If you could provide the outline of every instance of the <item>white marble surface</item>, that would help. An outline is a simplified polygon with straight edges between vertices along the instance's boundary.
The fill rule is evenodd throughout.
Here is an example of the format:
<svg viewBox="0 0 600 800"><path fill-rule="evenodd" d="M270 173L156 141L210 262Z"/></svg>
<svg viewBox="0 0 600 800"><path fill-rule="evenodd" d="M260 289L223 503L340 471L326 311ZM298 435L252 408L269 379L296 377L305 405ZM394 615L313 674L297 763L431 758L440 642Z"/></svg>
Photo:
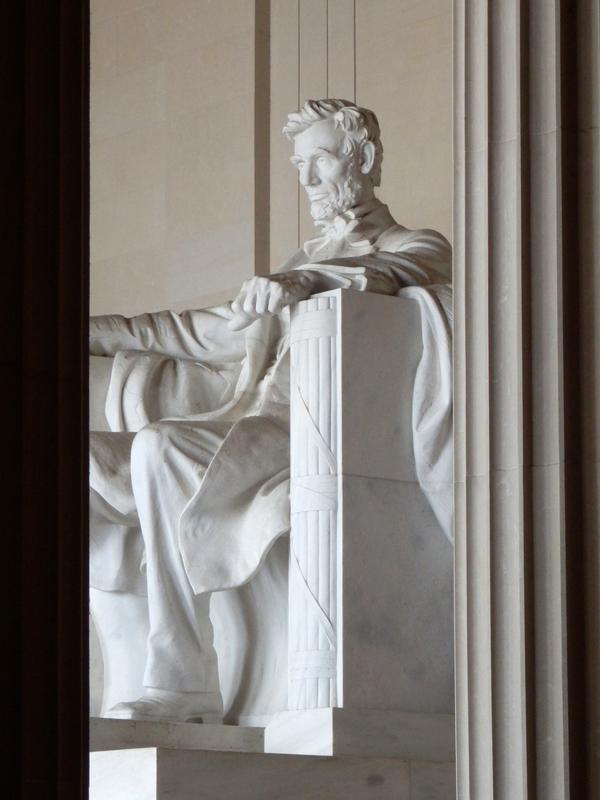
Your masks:
<svg viewBox="0 0 600 800"><path fill-rule="evenodd" d="M370 755L394 757L410 760L449 762L454 761L454 716L449 714L417 714L394 711L381 711L366 709L319 708L306 710L281 712L274 717L265 730L265 752L310 755Z"/></svg>
<svg viewBox="0 0 600 800"><path fill-rule="evenodd" d="M292 313L291 342L291 407L292 537L293 555L290 576L290 710L337 706L342 708L450 714L453 710L453 554L417 477L412 413L415 378L424 346L418 306L413 299L335 290L303 302ZM331 678L326 669L336 666ZM316 742L311 752L321 752Z"/></svg>
<svg viewBox="0 0 600 800"><path fill-rule="evenodd" d="M451 800L455 797L453 764L431 763L379 757L320 757L233 753L146 748L142 749L92 753L90 775L90 800L284 800L386 800Z"/></svg>
<svg viewBox="0 0 600 800"><path fill-rule="evenodd" d="M89 427L90 431L108 431L110 430L105 413L105 407L106 397L114 361L112 358L107 358L96 356L89 356Z"/></svg>
<svg viewBox="0 0 600 800"><path fill-rule="evenodd" d="M401 297L377 296L352 291L343 293L338 324L340 363L338 378L338 391L341 402L339 472L346 475L416 482L412 425L413 390L416 369L422 350L421 324L418 306L413 300Z"/></svg>
<svg viewBox="0 0 600 800"><path fill-rule="evenodd" d="M90 753L89 770L89 800L157 800L157 750L153 748L139 748L141 749L113 750Z"/></svg>
<svg viewBox="0 0 600 800"><path fill-rule="evenodd" d="M98 718L91 718L90 723L90 748L92 752L133 748L156 747L202 750L257 752L264 752L264 732L262 728L207 724L155 722Z"/></svg>
<svg viewBox="0 0 600 800"><path fill-rule="evenodd" d="M291 523L289 586L289 676L288 709L326 708L338 704L336 649L337 586L340 565L337 556L338 528L338 425L339 403L336 395L338 366L337 322L340 299L338 292L330 296L319 296L300 303L292 313L290 340L290 500Z"/></svg>
<svg viewBox="0 0 600 800"><path fill-rule="evenodd" d="M341 632L341 705L345 708L359 708L447 714L454 711L453 632L453 549L441 532L418 484L348 476L342 478L343 559L343 628Z"/></svg>
<svg viewBox="0 0 600 800"><path fill-rule="evenodd" d="M180 751L162 752L159 758L158 797L162 799L161 795L178 800L215 800L219 798L231 800L330 800L410 800L410 765L403 761L388 759L350 758L324 758L305 756L224 754L220 753L203 753L201 757ZM443 800L431 796L430 800Z"/></svg>

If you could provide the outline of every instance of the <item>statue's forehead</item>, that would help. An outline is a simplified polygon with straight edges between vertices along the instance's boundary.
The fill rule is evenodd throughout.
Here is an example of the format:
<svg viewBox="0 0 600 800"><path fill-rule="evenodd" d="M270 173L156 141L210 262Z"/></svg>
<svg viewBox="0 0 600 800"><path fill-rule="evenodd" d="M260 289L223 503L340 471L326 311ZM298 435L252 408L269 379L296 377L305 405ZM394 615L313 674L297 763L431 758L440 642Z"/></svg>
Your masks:
<svg viewBox="0 0 600 800"><path fill-rule="evenodd" d="M307 129L295 137L294 142L294 152L296 156L309 157L316 149L324 149L335 154L339 151L344 138L344 133L342 129L336 126L333 119L328 119L316 122Z"/></svg>

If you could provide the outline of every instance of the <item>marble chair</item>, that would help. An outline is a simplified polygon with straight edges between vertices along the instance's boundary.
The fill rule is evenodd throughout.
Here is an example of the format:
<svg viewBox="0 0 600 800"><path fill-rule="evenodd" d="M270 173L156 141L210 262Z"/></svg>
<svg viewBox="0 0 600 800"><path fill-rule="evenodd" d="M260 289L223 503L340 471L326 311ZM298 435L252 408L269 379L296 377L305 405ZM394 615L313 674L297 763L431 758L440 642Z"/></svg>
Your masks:
<svg viewBox="0 0 600 800"><path fill-rule="evenodd" d="M211 609L226 722L266 727L266 747L273 752L332 754L339 752L403 753L412 747L414 757L452 761L453 695L453 554L417 479L412 441L412 398L415 375L423 347L418 307L413 300L338 289L301 302L293 309L291 332L291 539L279 539L255 577L242 588L212 594ZM110 371L110 359L91 358L91 427L106 429L102 406ZM103 693L103 708L109 707L118 689L99 632L100 647L104 661L104 681L100 676L100 658L92 659L96 708Z"/></svg>

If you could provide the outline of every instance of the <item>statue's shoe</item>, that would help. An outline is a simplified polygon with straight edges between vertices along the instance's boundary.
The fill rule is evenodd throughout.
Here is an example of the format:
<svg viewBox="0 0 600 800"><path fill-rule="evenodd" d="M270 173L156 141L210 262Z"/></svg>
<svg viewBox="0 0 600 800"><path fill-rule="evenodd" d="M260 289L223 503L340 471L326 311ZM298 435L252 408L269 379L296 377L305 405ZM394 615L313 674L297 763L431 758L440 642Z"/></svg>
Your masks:
<svg viewBox="0 0 600 800"><path fill-rule="evenodd" d="M142 697L135 701L119 703L110 709L105 716L109 718L145 721L174 722L189 722L213 724L221 724L223 717L223 707L220 692L174 692L156 689L147 689Z"/></svg>

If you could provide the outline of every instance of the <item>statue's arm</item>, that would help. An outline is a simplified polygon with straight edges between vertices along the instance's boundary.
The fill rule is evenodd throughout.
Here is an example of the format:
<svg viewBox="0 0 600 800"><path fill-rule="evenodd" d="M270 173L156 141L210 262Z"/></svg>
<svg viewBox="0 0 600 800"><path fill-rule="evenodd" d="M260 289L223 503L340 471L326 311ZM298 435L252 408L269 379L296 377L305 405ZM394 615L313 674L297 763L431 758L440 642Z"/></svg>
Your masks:
<svg viewBox="0 0 600 800"><path fill-rule="evenodd" d="M113 357L118 351L130 349L140 350L144 349L135 320L137 318L127 318L121 315L97 315L90 317L89 325L89 351L91 356Z"/></svg>
<svg viewBox="0 0 600 800"><path fill-rule="evenodd" d="M410 231L397 227L396 233L387 237L386 244L390 249L310 263L301 263L299 258L278 272L267 276L257 276L245 282L232 305L235 316L229 326L234 330L242 329L262 315L278 313L284 308L317 293L339 288L350 288L358 290L390 295L396 294L402 287L414 285L427 285L450 282L451 260L450 246L445 238L434 231Z"/></svg>
<svg viewBox="0 0 600 800"><path fill-rule="evenodd" d="M307 264L293 270L294 275L301 275L310 287L310 295L339 288L373 292L380 294L394 294L398 291L399 285L393 270L379 258L367 256L332 259L312 264Z"/></svg>
<svg viewBox="0 0 600 800"><path fill-rule="evenodd" d="M216 308L178 313L170 311L147 313L129 318L119 315L92 316L90 320L90 354L100 356L113 356L118 352L124 350L147 351L158 353L177 358L210 359L210 353L218 351L222 359L225 352L232 348L238 350L237 346L231 342L231 333L226 326L232 315L229 305L224 305Z"/></svg>
<svg viewBox="0 0 600 800"><path fill-rule="evenodd" d="M336 258L292 268L294 273L312 276L313 293L338 288L349 288L383 294L396 294L403 286L448 283L451 279L451 248L446 239L435 231L404 231L402 235L388 238L389 251L381 250L376 253L344 258Z"/></svg>

